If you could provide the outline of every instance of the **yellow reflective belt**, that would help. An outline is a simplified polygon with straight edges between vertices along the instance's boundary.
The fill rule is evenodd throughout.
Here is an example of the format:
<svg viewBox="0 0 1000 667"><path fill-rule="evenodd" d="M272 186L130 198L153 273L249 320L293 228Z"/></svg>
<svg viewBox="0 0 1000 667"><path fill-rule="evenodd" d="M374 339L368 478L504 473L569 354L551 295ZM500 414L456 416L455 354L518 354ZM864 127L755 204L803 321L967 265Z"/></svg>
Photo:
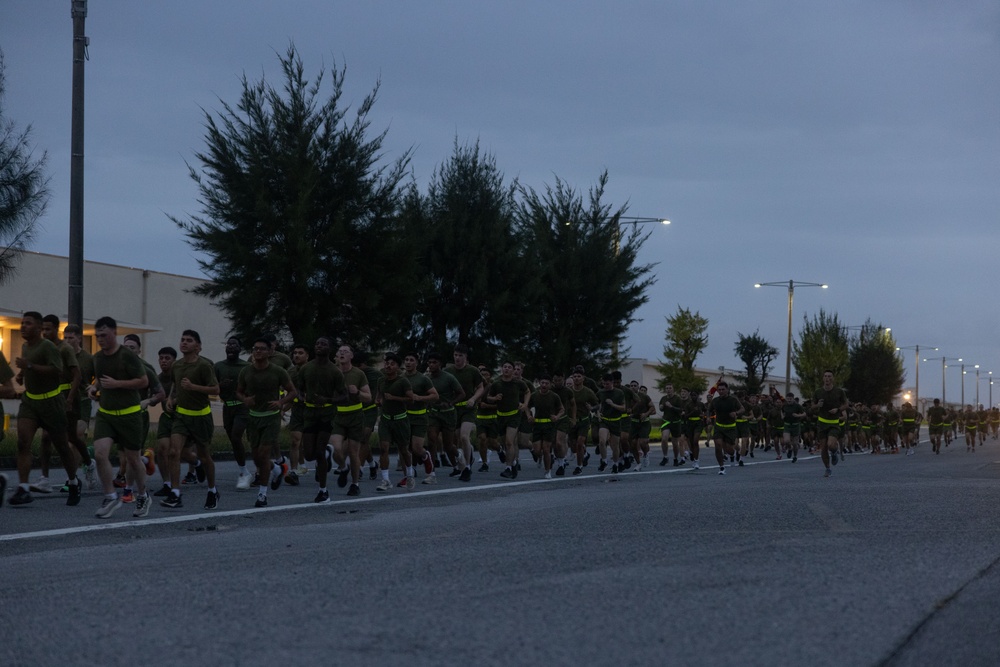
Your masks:
<svg viewBox="0 0 1000 667"><path fill-rule="evenodd" d="M344 413L358 411L363 409L363 406L360 402L355 404L346 406L337 405L337 412Z"/></svg>
<svg viewBox="0 0 1000 667"><path fill-rule="evenodd" d="M614 417L607 417L601 416L601 420L610 422L622 420L622 416Z"/></svg>
<svg viewBox="0 0 1000 667"><path fill-rule="evenodd" d="M516 408L515 410L507 412L502 411L498 411L497 414L499 416L506 417L515 415L518 411Z"/></svg>
<svg viewBox="0 0 1000 667"><path fill-rule="evenodd" d="M249 416L258 418L274 416L279 414L280 412L279 410L275 410L266 412L259 412L251 409L249 412Z"/></svg>
<svg viewBox="0 0 1000 667"><path fill-rule="evenodd" d="M373 403L363 407L364 412L365 411L376 408L378 406L374 403Z"/></svg>
<svg viewBox="0 0 1000 667"><path fill-rule="evenodd" d="M52 398L57 396L61 394L62 389L55 389L55 390L42 394L35 394L25 391L24 395L31 399L36 400L42 400Z"/></svg>
<svg viewBox="0 0 1000 667"><path fill-rule="evenodd" d="M59 385L59 390L62 391L68 391L72 389L72 385L67 383L65 383Z"/></svg>
<svg viewBox="0 0 1000 667"><path fill-rule="evenodd" d="M839 420L836 419L832 420L821 417L817 417L819 422L826 424L839 424Z"/></svg>
<svg viewBox="0 0 1000 667"><path fill-rule="evenodd" d="M416 410L407 410L407 414L412 415L419 415L426 414L427 411L425 407L424 409Z"/></svg>
<svg viewBox="0 0 1000 667"><path fill-rule="evenodd" d="M395 415L388 415L383 413L381 416L383 419L390 420L400 420L408 417L408 414L405 412Z"/></svg>
<svg viewBox="0 0 1000 667"><path fill-rule="evenodd" d="M197 410L193 410L185 408L178 406L176 408L176 412L182 415L189 416L200 416L209 415L211 412L211 407L207 406L201 409Z"/></svg>
<svg viewBox="0 0 1000 667"><path fill-rule="evenodd" d="M477 419L481 419L485 420L492 419L496 419L498 415L494 414L477 414Z"/></svg>
<svg viewBox="0 0 1000 667"><path fill-rule="evenodd" d="M99 406L99 412L115 416L119 416L131 414L138 412L142 409L140 405L134 405L123 409L115 410L109 410Z"/></svg>
<svg viewBox="0 0 1000 667"><path fill-rule="evenodd" d="M233 407L243 405L243 402L238 400L234 400L230 401L225 401L224 404L227 407Z"/></svg>
<svg viewBox="0 0 1000 667"><path fill-rule="evenodd" d="M454 403L455 408L456 407L460 407L465 406L469 403L466 401L463 401Z"/></svg>
<svg viewBox="0 0 1000 667"><path fill-rule="evenodd" d="M539 419L534 419L535 423L551 423L552 419L541 418Z"/></svg>
<svg viewBox="0 0 1000 667"><path fill-rule="evenodd" d="M735 422L733 423L724 423L716 422L716 426L722 428L733 428L736 426Z"/></svg>
<svg viewBox="0 0 1000 667"><path fill-rule="evenodd" d="M911 423L915 421L915 419L908 419L904 418L902 421L906 423Z"/></svg>
<svg viewBox="0 0 1000 667"><path fill-rule="evenodd" d="M334 404L329 403L323 404L320 405L307 402L306 401L305 406L311 408L321 408L330 407Z"/></svg>

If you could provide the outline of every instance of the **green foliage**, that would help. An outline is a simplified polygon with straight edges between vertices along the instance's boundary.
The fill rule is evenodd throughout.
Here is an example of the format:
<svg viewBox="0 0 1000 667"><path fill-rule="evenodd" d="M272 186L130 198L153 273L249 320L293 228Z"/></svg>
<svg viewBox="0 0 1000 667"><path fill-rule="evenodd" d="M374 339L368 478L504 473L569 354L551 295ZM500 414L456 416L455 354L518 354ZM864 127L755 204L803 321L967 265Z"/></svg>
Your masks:
<svg viewBox="0 0 1000 667"><path fill-rule="evenodd" d="M852 401L860 401L867 405L886 404L899 394L905 380L905 374L901 357L896 351L896 343L891 334L880 323L876 324L869 318L861 328L860 332L850 340L849 360L850 374L843 386Z"/></svg>
<svg viewBox="0 0 1000 667"><path fill-rule="evenodd" d="M832 370L835 384L841 386L848 380L850 373L847 330L840 324L837 314L828 315L822 308L819 313L810 320L807 315L803 317L803 326L799 333L799 340L793 342L793 356L792 361L799 380L800 393L807 397L812 396L816 390L822 386L822 376L825 370Z"/></svg>
<svg viewBox="0 0 1000 667"><path fill-rule="evenodd" d="M50 196L48 185L49 181L45 173L47 154L43 152L40 157L35 157L30 142L31 126L19 131L12 120L5 118L4 110L5 78L3 54L0 50L0 286L13 276L20 256L33 239L36 220L43 214Z"/></svg>
<svg viewBox="0 0 1000 667"><path fill-rule="evenodd" d="M525 361L531 375L543 370L566 372L575 363L588 367L606 367L619 361L610 357L613 343L621 344L637 309L648 301L647 290L656 280L650 275L653 265L636 265L637 254L650 233L622 226L620 218L626 211L625 206L616 210L602 201L609 174L603 172L586 200L560 179L540 192L530 188L521 188L522 199L515 213L518 229L523 238L521 271L507 270L504 275L508 287L519 295L521 326L509 346L511 352Z"/></svg>
<svg viewBox="0 0 1000 667"><path fill-rule="evenodd" d="M496 364L502 343L518 326L517 312L526 306L520 291L511 288L524 274L520 261L521 243L514 226L516 183L506 184L493 155L481 153L478 142L472 146L460 146L456 139L451 157L435 171L424 197L411 185L405 201L403 219L410 229L419 263L419 292L412 317L413 329L409 343L413 348L444 350L459 342L472 347L474 359L479 363Z"/></svg>
<svg viewBox="0 0 1000 667"><path fill-rule="evenodd" d="M413 298L415 264L398 212L402 196L399 185L409 160L408 152L389 167L380 165L384 132L370 137L368 115L376 100L378 85L361 102L350 121L341 100L346 68L330 72L330 92L321 99L325 71L309 82L293 45L279 58L284 78L280 87L244 79L242 93L235 108L223 101L218 117L206 112L206 151L196 154L201 169L188 168L198 187L203 212L184 220L170 217L186 234L190 245L210 258L199 263L211 280L195 290L212 298L227 312L235 333L247 338L267 329L281 332L298 341L310 341L322 332L340 336L358 344L378 347L397 336L407 302Z"/></svg>
<svg viewBox="0 0 1000 667"><path fill-rule="evenodd" d="M734 349L736 355L744 364L744 372L736 374L737 380L742 384L741 388L749 394L760 394L773 360L779 355L779 350L759 335L759 329L753 335L746 336L738 332L738 340Z"/></svg>
<svg viewBox="0 0 1000 667"><path fill-rule="evenodd" d="M704 350L708 343L708 320L696 312L692 314L691 310L678 305L678 310L674 315L667 317L666 342L663 351L665 361L656 366L660 377L656 385L662 391L666 384L672 384L678 389L685 387L702 393L707 387L707 381L694 373L694 364L698 354Z"/></svg>

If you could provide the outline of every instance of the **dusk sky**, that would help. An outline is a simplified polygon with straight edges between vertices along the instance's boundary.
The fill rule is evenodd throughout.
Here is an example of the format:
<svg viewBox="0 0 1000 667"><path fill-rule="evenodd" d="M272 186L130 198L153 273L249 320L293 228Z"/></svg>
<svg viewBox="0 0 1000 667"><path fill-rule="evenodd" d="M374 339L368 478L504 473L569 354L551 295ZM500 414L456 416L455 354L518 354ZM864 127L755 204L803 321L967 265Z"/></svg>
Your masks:
<svg viewBox="0 0 1000 667"><path fill-rule="evenodd" d="M697 365L739 367L733 351L738 334L758 331L781 351L773 372L783 377L788 291L753 283L790 280L829 283L829 289L803 288L795 290L795 329L822 307L856 326L869 317L890 327L900 346L940 347L925 356L962 357L1000 375L1000 345L994 289L1000 233L1000 6L995 0L824 2L592 2L480 2L190 1L90 0L87 20L85 205L86 259L199 276L195 255L167 216L198 213L199 207L186 164L204 147L204 113L237 101L242 75L280 85L276 53L295 43L310 75L346 63L345 102L356 105L379 79L382 91L371 115L373 132L387 128L386 162L413 147L412 177L423 187L437 165L449 157L455 139L492 152L505 176L539 190L559 177L585 195L603 170L609 171L608 203L629 206L628 215L670 218L674 224L654 227L640 259L655 263L656 283L628 336L632 357L660 358L666 317L682 305L709 318L709 345ZM6 62L5 117L32 128L36 151L48 151L52 196L34 251L65 255L68 251L72 25L69 0L4 0L0 6L0 43ZM940 394L939 361L921 365L921 396ZM958 395L959 371L949 371L949 397ZM913 380L913 351L904 352L909 383Z"/></svg>

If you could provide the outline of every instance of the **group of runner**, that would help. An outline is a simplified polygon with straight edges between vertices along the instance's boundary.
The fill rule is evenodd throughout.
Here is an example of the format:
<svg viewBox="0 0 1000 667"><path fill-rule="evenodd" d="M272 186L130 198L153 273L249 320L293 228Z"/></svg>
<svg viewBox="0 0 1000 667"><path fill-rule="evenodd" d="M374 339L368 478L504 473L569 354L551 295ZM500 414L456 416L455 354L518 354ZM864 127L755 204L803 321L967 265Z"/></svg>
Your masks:
<svg viewBox="0 0 1000 667"><path fill-rule="evenodd" d="M127 504L137 518L147 515L154 496L164 508L183 508L183 488L207 484L206 509L217 509L220 497L211 450L214 425L210 400L216 395L222 404L223 425L238 467L237 490L257 489L254 507L267 507L268 490L300 483L313 464L317 503L330 501L329 476L352 497L360 494L364 468L378 493L415 488L421 468L421 485L436 485L441 468L462 482L470 482L476 453L479 459L478 473L490 473L491 451L501 461L500 478L516 479L521 470L521 451L529 452L545 477L583 474L594 453L597 472L639 471L650 465L651 418L661 414L661 465L700 467L700 442L714 446L719 475L762 450L797 463L800 447L820 452L826 477L845 452L913 452L923 418L909 402L900 408L851 404L828 370L814 398L801 402L792 394L732 395L726 382L717 381L703 401L698 392L668 385L657 406L638 382L623 384L620 372L606 373L598 382L586 376L583 367L526 380L522 362L505 361L496 375L487 367L470 365L468 348L456 345L449 362L433 351L422 361L416 353L385 353L380 370L370 365L368 355L321 335L310 348L295 344L290 357L278 351L275 335L264 335L252 342L249 360L242 359L243 343L235 337L227 340L224 360L214 363L201 356L201 338L193 329L182 332L178 350L167 346L158 351L159 374L141 358L140 337L130 333L119 344L115 320L104 316L95 323L96 354L83 350L80 328L68 324L60 341L58 317L29 312L22 317L23 352L15 361L17 376L0 353L0 397L21 399L17 422L18 485L8 501L15 507L32 503L32 493L52 493L48 465L54 448L67 472L67 505L80 504L79 468L91 489L99 483L104 496L95 516L106 519ZM933 452L962 429L970 452L1000 425L1000 410L946 410L936 399L927 413ZM42 428L42 475L31 483L32 441ZM153 448L145 447L150 427L149 407L162 405ZM391 481L390 450L398 452L398 482ZM92 453L84 444L95 400ZM287 456L282 452L280 433L285 421L289 434ZM159 469L162 486L150 494L148 481ZM109 455L117 444L120 466L116 475ZM7 480L0 475L0 503ZM247 467L247 445L255 472ZM12 380L24 387L18 395Z"/></svg>

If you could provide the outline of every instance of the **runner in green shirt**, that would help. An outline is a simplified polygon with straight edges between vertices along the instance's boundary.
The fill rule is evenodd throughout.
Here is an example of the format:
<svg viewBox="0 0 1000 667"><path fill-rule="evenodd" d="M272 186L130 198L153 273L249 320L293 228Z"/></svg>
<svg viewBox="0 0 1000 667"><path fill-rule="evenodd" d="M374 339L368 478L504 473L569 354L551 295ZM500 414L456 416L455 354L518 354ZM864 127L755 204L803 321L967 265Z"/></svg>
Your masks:
<svg viewBox="0 0 1000 667"><path fill-rule="evenodd" d="M569 434L576 421L577 413L573 390L565 384L565 375L557 372L552 375L552 390L559 398L565 408L563 414L556 423L556 438L555 447L556 467L555 476L561 476L565 475L566 459L569 449Z"/></svg>
<svg viewBox="0 0 1000 667"><path fill-rule="evenodd" d="M544 469L544 479L552 479L552 464L551 449L555 439L556 429L556 422L564 415L565 409L558 395L551 391L551 377L547 374L543 374L538 377L539 385L538 390L528 398L526 420L533 427L532 438L532 446L536 457L541 457Z"/></svg>
<svg viewBox="0 0 1000 667"><path fill-rule="evenodd" d="M302 366L297 376L300 399L304 401L302 440L303 455L307 461L316 461L316 479L319 489L313 502L320 503L330 502L327 484L328 473L332 468L333 448L329 443L335 411L335 403L344 399L347 393L343 375L331 358L331 339L325 335L316 339L314 346L314 358Z"/></svg>
<svg viewBox="0 0 1000 667"><path fill-rule="evenodd" d="M471 435L476 425L476 406L486 390L482 375L478 368L474 367L468 363L469 348L462 344L457 344L453 352L453 363L448 365L444 370L454 376L462 386L465 397L455 403L456 417L458 424L458 439L464 459L459 458L460 472L460 481L471 481L471 467L473 456L473 449Z"/></svg>
<svg viewBox="0 0 1000 667"><path fill-rule="evenodd" d="M200 356L201 340L198 332L190 329L182 331L179 347L181 356L172 366L173 385L172 394L167 403L169 409L176 411L171 426L171 441L169 454L172 494L161 501L161 505L170 508L182 507L180 487L180 462L181 452L186 444L193 441L200 464L197 468L199 481L205 476L209 487L204 509L217 509L220 494L216 486L215 468L210 449L214 428L209 397L219 392L213 364Z"/></svg>
<svg viewBox="0 0 1000 667"><path fill-rule="evenodd" d="M146 469L139 456L145 443L140 392L148 387L149 381L143 362L133 352L117 342L117 321L105 315L95 322L95 336L100 350L94 359L96 382L87 389L92 400L99 396L99 407L95 422L94 437L94 448L98 471L104 494L102 505L96 512L97 518L110 518L124 501L115 489L113 471L109 458L111 446L117 443L120 457L126 461L127 487L136 489L134 517L144 517L149 513L150 499L146 489Z"/></svg>
<svg viewBox="0 0 1000 667"><path fill-rule="evenodd" d="M430 379L417 371L418 359L415 353L410 352L404 358L404 375L410 383L414 396L407 409L411 432L411 449L402 456L407 479L415 478L414 463L423 463L426 475L422 482L424 484L437 484L433 457L424 447L427 431L427 407L438 400L438 394ZM398 486L404 486L408 480L404 480Z"/></svg>
<svg viewBox="0 0 1000 667"><path fill-rule="evenodd" d="M68 505L79 505L81 494L80 483L76 476L76 462L66 438L66 420L65 397L60 388L60 375L62 371L62 359L56 346L50 341L42 337L42 315L35 311L29 311L22 316L21 335L24 342L21 355L14 362L25 389L22 395L17 421L18 450L17 459L19 486L9 501L11 505L22 505L32 502L29 479L32 462L31 444L38 429L43 428L49 431L53 446L59 454L69 481Z"/></svg>
<svg viewBox="0 0 1000 667"><path fill-rule="evenodd" d="M90 424L93 406L86 389L95 382L93 358L89 351L82 348L83 341L82 330L78 325L68 324L65 328L63 334L64 341L75 351L80 373L79 392L79 400L75 406L67 406L68 416L68 438L80 453L80 447L77 443L83 443L82 452L86 452L86 458L81 454L88 489L94 489L97 483L96 474L96 464L86 446L87 434ZM74 434L76 439L71 439Z"/></svg>
<svg viewBox="0 0 1000 667"><path fill-rule="evenodd" d="M42 318L42 337L51 341L58 349L62 362L59 388L66 400L67 440L75 453L85 463L88 485L93 481L93 472L89 465L91 458L84 442L76 437L76 418L73 406L79 401L80 374L75 352L71 346L60 338L60 319L55 314L48 314ZM40 461L41 475L37 481L32 484L31 490L49 494L53 490L49 478L49 468L52 455L52 445L48 431L43 429L40 445ZM67 486L64 490L69 491Z"/></svg>
<svg viewBox="0 0 1000 667"><path fill-rule="evenodd" d="M379 468L382 477L375 490L383 493L390 491L392 487L389 477L389 459L390 445L395 446L401 458L409 446L411 437L407 406L415 398L409 380L400 373L401 359L397 353L389 352L384 355L384 379L378 391L377 402L381 405L379 426L380 454ZM404 473L402 488L412 489L416 486L414 477Z"/></svg>
<svg viewBox="0 0 1000 667"><path fill-rule="evenodd" d="M614 387L614 375L608 372L602 378L602 388L597 394L600 411L599 446L601 461L598 469L601 473L608 467L608 445L611 445L612 467L612 474L623 472L624 464L622 457L620 445L621 421L626 414L625 396L621 389Z"/></svg>
<svg viewBox="0 0 1000 667"><path fill-rule="evenodd" d="M428 376L438 394L438 400L429 406L428 419L428 441L432 459L440 452L448 457L453 465L452 477L461 475L467 466L463 456L459 456L457 444L456 429L458 424L456 403L465 399L465 390L457 378L450 373L442 369L443 359L439 353L432 352L427 355ZM469 481L471 477L471 469L464 481Z"/></svg>
<svg viewBox="0 0 1000 667"><path fill-rule="evenodd" d="M254 478L249 472L246 466L246 450L244 444L244 436L247 426L248 410L245 404L237 397L236 390L240 372L250 364L239 356L243 346L237 337L229 337L225 346L226 359L214 363L214 370L219 389L219 396L223 409L223 426L231 445L238 468L237 490L248 490Z"/></svg>
<svg viewBox="0 0 1000 667"><path fill-rule="evenodd" d="M247 410L246 431L260 482L255 508L267 507L267 489L277 490L288 471L288 466L283 455L272 461L272 455L276 448L281 426L281 410L298 396L287 371L271 362L269 342L262 337L253 342L251 362L243 366L237 379L234 393Z"/></svg>
<svg viewBox="0 0 1000 667"><path fill-rule="evenodd" d="M364 430L364 403L373 400L367 377L363 371L353 365L354 351L350 345L340 345L336 354L336 363L343 376L347 394L337 404L330 441L334 448L333 456L338 465L338 488L346 487L348 472L352 481L347 496L356 496L360 495L361 446Z"/></svg>
<svg viewBox="0 0 1000 667"><path fill-rule="evenodd" d="M506 360L501 367L501 375L491 385L484 401L496 406L498 434L504 437L506 469L500 475L506 479L515 479L518 472L517 458L518 454L518 444L517 440L521 418L527 412L526 403L530 394L525 383L515 376L514 364Z"/></svg>

